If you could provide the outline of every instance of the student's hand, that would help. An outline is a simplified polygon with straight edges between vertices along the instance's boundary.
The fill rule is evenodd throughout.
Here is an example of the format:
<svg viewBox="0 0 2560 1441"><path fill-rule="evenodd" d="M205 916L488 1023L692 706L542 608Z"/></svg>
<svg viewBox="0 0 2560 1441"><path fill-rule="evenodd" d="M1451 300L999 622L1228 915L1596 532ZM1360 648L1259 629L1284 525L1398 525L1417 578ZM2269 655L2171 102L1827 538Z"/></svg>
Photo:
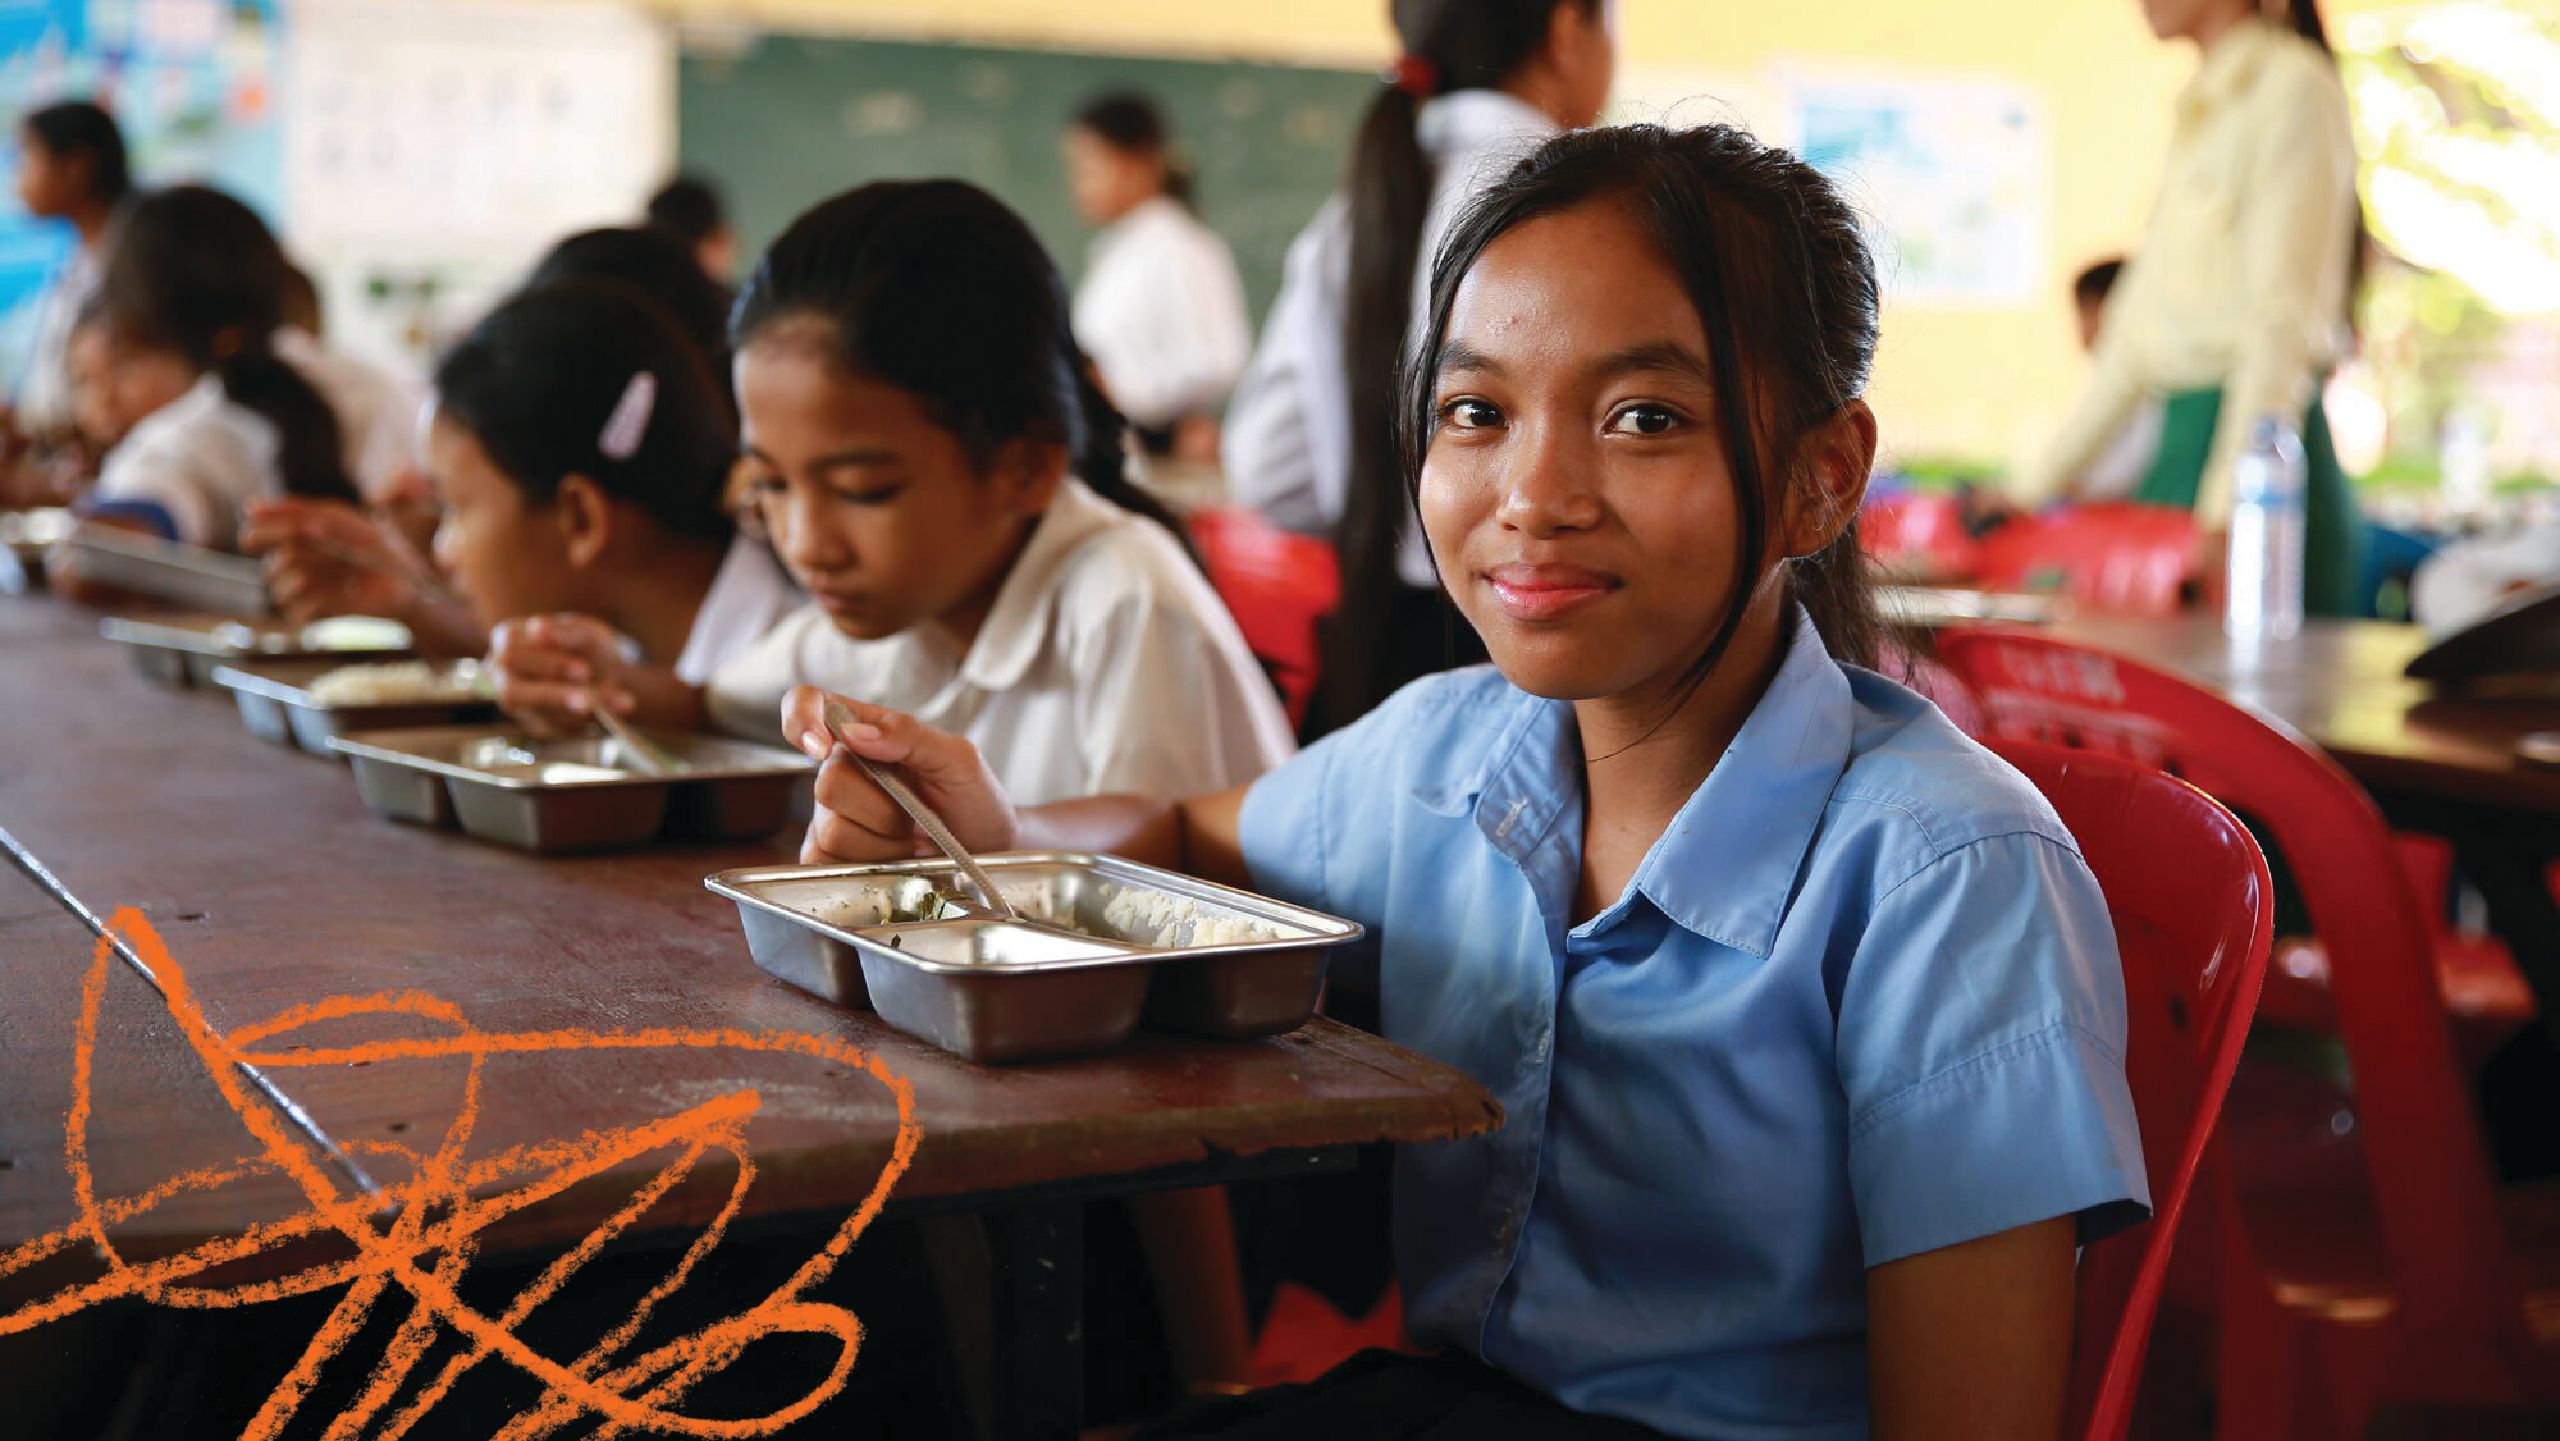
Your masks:
<svg viewBox="0 0 2560 1441"><path fill-rule="evenodd" d="M424 603L426 562L405 543L368 514L342 502L284 498L252 505L239 539L243 552L263 556L270 595L288 620L297 626L336 616L363 615L404 619L418 612Z"/></svg>
<svg viewBox="0 0 2560 1441"><path fill-rule="evenodd" d="M970 741L925 725L902 713L832 695L811 685L791 690L782 707L782 736L810 756L824 761L816 780L815 807L801 851L802 864L873 862L933 853L933 847L889 796L869 780L845 748L848 744L873 763L891 766L972 852L1013 849L1019 822L1012 803ZM842 700L855 718L841 745L830 735L822 714L829 699Z"/></svg>
<svg viewBox="0 0 2560 1441"><path fill-rule="evenodd" d="M582 734L591 725L595 706L609 707L616 716L631 716L639 703L628 682L621 637L600 619L578 614L557 614L506 620L492 632L488 665L494 676L498 703L512 717L541 736Z"/></svg>

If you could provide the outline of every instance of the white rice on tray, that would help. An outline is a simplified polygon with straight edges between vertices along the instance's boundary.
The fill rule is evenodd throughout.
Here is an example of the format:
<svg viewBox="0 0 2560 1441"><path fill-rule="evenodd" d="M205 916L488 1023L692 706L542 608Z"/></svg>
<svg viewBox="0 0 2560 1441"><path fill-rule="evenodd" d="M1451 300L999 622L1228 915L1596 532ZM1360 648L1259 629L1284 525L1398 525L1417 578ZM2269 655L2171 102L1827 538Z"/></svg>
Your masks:
<svg viewBox="0 0 2560 1441"><path fill-rule="evenodd" d="M1044 878L1028 886L1006 886L1007 898L1024 918L1103 939L1159 948L1229 946L1283 939L1281 932L1266 923L1162 892L1120 887L1108 893L1099 928L1082 925L1064 900L1056 878Z"/></svg>
<svg viewBox="0 0 2560 1441"><path fill-rule="evenodd" d="M313 680L306 689L315 703L325 706L342 706L471 701L482 697L481 674L477 664L406 661L344 665L331 669Z"/></svg>
<svg viewBox="0 0 2560 1441"><path fill-rule="evenodd" d="M1284 933L1267 923L1174 895L1122 887L1111 888L1099 928L1082 924L1067 900L1061 877L1043 876L1028 880L1005 876L998 882L1021 919L1101 939L1159 948L1205 948L1283 940ZM810 913L823 922L853 930L891 922L890 903L877 894L831 898L810 906Z"/></svg>

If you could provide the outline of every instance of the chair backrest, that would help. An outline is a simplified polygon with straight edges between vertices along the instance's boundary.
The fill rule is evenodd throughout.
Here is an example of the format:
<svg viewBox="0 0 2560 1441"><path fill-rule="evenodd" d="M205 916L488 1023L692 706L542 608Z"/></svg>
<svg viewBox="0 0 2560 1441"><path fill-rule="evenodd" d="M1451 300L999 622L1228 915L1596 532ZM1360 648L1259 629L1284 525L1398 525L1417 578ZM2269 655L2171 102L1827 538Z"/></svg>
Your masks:
<svg viewBox="0 0 2560 1441"><path fill-rule="evenodd" d="M1964 524L1960 502L1949 493L1906 491L1871 497L1860 511L1858 527L1860 542L1870 557L1887 569L1913 571L1930 578L1969 577L1977 566L1977 543Z"/></svg>
<svg viewBox="0 0 2560 1441"><path fill-rule="evenodd" d="M1318 624L1338 603L1340 583L1337 557L1330 544L1280 529L1249 509L1225 508L1194 512L1187 521L1212 583L1235 618L1250 650L1271 669L1286 701L1293 724L1302 720L1319 672Z"/></svg>
<svg viewBox="0 0 2560 1441"><path fill-rule="evenodd" d="M1977 556L1976 581L1990 590L2059 590L2086 608L2120 614L2169 615L2179 610L2185 585L2196 577L2200 530L2190 511L2124 502L2103 502L2017 518L1982 540Z"/></svg>
<svg viewBox="0 0 2560 1441"><path fill-rule="evenodd" d="M2488 1155L2458 1063L2430 959L2428 931L2381 816L2362 789L2321 752L2271 718L2251 713L2189 682L2126 658L2034 633L1988 628L1940 634L1938 656L1977 694L1991 737L2109 752L2182 778L2259 824L2288 862L2313 927L2331 962L2333 996L2353 1078L2366 1168L2402 1322L2442 1336L2476 1338L2486 1354L2524 1345L2522 1296L2495 1206ZM2247 1255L2225 1254L2225 1264L2257 1264Z"/></svg>
<svg viewBox="0 0 2560 1441"><path fill-rule="evenodd" d="M2039 787L2070 829L2104 892L2117 938L2128 1011L2126 1068L2141 1128L2154 1212L2152 1221L2088 1246L2081 1257L2069 1432L2085 1441L2118 1441L2129 1422L2149 1337L2181 1221L2238 1060L2262 981L2273 929L2272 887L2264 858L2242 822L2193 786L2133 762L2085 751L1994 739L1989 745Z"/></svg>

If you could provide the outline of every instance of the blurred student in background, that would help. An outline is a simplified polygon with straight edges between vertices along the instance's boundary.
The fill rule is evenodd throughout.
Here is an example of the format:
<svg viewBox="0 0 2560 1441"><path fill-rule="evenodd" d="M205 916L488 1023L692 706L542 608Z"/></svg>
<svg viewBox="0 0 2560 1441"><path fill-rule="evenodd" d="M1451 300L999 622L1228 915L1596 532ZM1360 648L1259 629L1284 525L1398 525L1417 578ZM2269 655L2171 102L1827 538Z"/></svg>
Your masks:
<svg viewBox="0 0 2560 1441"><path fill-rule="evenodd" d="M645 207L645 224L680 240L703 273L724 290L733 283L737 262L737 247L719 190L706 178L679 174L652 196Z"/></svg>
<svg viewBox="0 0 2560 1441"><path fill-rule="evenodd" d="M2162 423L2161 405L2148 397L2136 404L2131 414L2110 442L2092 457L2080 473L2072 493L2080 500L2122 500L2132 498L2158 455ZM2122 273L2124 262L2118 257L2101 260L2087 266L2074 278L2073 289L2080 339L2084 352L2094 355L2104 328L2106 305Z"/></svg>
<svg viewBox="0 0 2560 1441"><path fill-rule="evenodd" d="M21 443L34 442L49 447L71 438L75 422L68 355L73 329L96 290L111 224L133 189L125 143L114 118L94 103L77 99L47 106L26 114L19 127L18 197L32 216L66 221L75 231L76 242L38 301L31 344L8 415L13 462ZM37 465L20 474L14 462L0 478L0 503L56 503L63 497L57 476L78 474L82 466Z"/></svg>
<svg viewBox="0 0 2560 1441"><path fill-rule="evenodd" d="M110 365L146 367L185 382L185 389L134 422L104 463L92 497L91 518L204 547L234 549L246 511L257 501L288 495L351 503L358 499L339 418L320 390L278 351L285 310L287 261L269 230L244 204L213 189L183 185L136 200L119 224L99 288L97 314L108 335Z"/></svg>
<svg viewBox="0 0 2560 1441"><path fill-rule="evenodd" d="M1431 255L1464 202L1551 135L1597 121L1607 101L1615 67L1614 0L1394 0L1390 14L1403 53L1359 129L1346 191L1328 202L1294 244L1258 350L1229 410L1223 457L1232 496L1286 528L1337 542L1343 566L1343 601L1324 638L1322 672L1306 731L1317 735L1356 720L1409 679L1484 655L1439 588L1393 459L1391 407L1396 367L1412 346Z"/></svg>
<svg viewBox="0 0 2560 1441"><path fill-rule="evenodd" d="M1172 149L1163 117L1151 99L1131 92L1099 95L1077 112L1064 137L1063 152L1073 198L1081 217L1098 228L1072 311L1076 339L1093 361L1110 400L1130 419L1149 453L1213 462L1218 454L1216 413L1245 367L1251 347L1250 324L1231 249L1191 211L1191 178Z"/></svg>
<svg viewBox="0 0 2560 1441"><path fill-rule="evenodd" d="M2147 399L2162 405L2161 440L2134 498L2194 509L2209 535L2227 527L2234 469L2256 421L2273 416L2299 428L2308 467L2305 605L2312 614L2353 614L2363 527L2333 449L2318 390L2347 345L2361 230L2353 140L2345 99L2315 0L2279 0L2281 21L2255 0L2144 0L2145 13L2160 39L2193 42L2202 59L2179 101L2168 167L2145 234L2108 303L2089 386L2041 461L2021 479L2030 497L2066 494Z"/></svg>
<svg viewBox="0 0 2560 1441"><path fill-rule="evenodd" d="M738 545L724 499L736 438L729 411L695 347L647 296L609 282L569 281L533 287L501 306L450 351L438 367L429 448L446 515L435 544L438 563L492 635L492 657L503 674L521 651L587 646L614 654L616 684L633 693L698 686L803 602L756 545ZM522 715L539 728L568 714L581 728L593 697L572 692Z"/></svg>
<svg viewBox="0 0 2560 1441"><path fill-rule="evenodd" d="M243 546L269 556L270 588L289 618L298 623L343 614L388 615L410 625L422 648L438 653L478 655L490 644L490 628L514 614L481 614L441 593L425 550L444 516L431 489L427 525L411 527L406 514L303 501L274 501L255 508ZM726 295L697 267L684 244L661 230L612 226L573 234L554 245L528 274L522 292L575 282L609 283L645 297L686 344L701 371L713 377L713 403L723 412L728 433L734 438L735 408L727 386ZM736 571L717 592L725 609L728 597L791 592L787 576L762 542L739 534L726 564Z"/></svg>

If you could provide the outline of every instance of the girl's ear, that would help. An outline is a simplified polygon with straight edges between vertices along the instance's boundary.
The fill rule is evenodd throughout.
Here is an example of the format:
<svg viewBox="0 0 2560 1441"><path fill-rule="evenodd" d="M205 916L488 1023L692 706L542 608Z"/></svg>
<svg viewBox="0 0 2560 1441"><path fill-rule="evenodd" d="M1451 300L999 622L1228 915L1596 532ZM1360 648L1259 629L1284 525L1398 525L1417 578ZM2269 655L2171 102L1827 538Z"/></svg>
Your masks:
<svg viewBox="0 0 2560 1441"><path fill-rule="evenodd" d="M596 564L605 553L612 537L613 507L601 487L583 474L570 474L558 485L552 510L561 533L565 556L572 568L584 569Z"/></svg>
<svg viewBox="0 0 2560 1441"><path fill-rule="evenodd" d="M1803 480L1788 489L1779 536L1785 556L1801 557L1822 551L1845 530L1862 505L1877 448L1877 429L1874 414L1863 398L1851 401L1806 434L1799 443L1795 471Z"/></svg>
<svg viewBox="0 0 2560 1441"><path fill-rule="evenodd" d="M997 448L988 474L997 504L1009 513L1028 516L1044 514L1069 470L1069 454L1064 444L1019 437Z"/></svg>

